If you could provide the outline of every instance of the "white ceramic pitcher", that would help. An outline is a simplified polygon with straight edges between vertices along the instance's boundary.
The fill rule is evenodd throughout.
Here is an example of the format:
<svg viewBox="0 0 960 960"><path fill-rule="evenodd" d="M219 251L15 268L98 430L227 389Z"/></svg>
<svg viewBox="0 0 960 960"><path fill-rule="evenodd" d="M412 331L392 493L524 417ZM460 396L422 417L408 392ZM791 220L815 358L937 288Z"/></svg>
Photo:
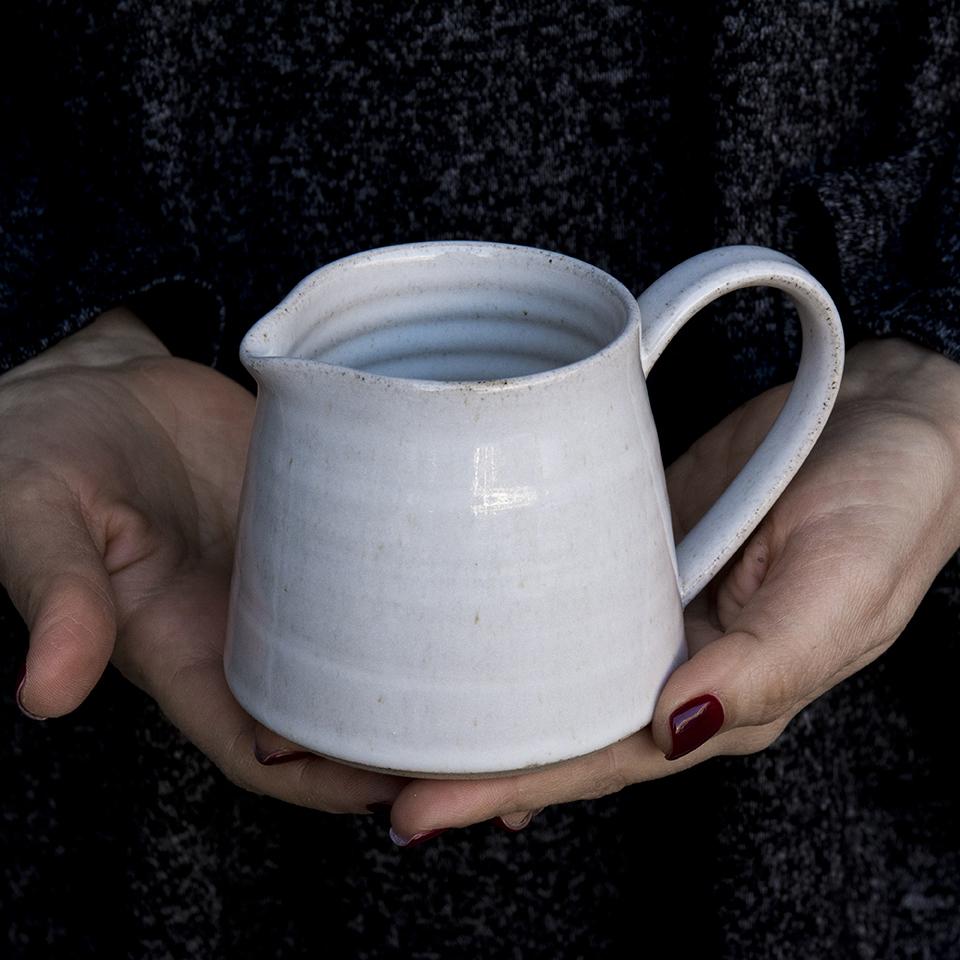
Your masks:
<svg viewBox="0 0 960 960"><path fill-rule="evenodd" d="M637 300L617 280L584 262L540 249L494 243L450 241L393 246L349 256L313 273L245 335L240 356L260 386L241 505L225 661L228 683L241 704L267 727L321 754L364 767L424 775L469 776L531 768L586 754L645 727L667 676L686 657L682 609L745 540L797 470L824 425L838 389L843 359L842 331L834 304L817 280L788 256L758 247L725 247L692 258L664 275ZM729 290L754 285L778 287L794 298L802 324L803 348L798 375L784 410L751 461L676 551L659 448L643 378L673 335L700 308Z"/></svg>

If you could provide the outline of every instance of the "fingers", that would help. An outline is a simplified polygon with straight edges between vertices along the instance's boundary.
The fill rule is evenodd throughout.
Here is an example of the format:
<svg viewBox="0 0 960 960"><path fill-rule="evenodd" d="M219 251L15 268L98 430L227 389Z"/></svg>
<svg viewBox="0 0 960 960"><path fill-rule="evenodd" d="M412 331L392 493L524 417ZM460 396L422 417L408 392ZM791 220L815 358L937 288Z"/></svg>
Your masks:
<svg viewBox="0 0 960 960"><path fill-rule="evenodd" d="M30 629L29 648L17 697L23 711L37 718L58 717L75 709L88 695L108 664L116 636L114 599L102 559L77 505L63 489L51 484L15 485L8 481L0 508L0 579Z"/></svg>
<svg viewBox="0 0 960 960"><path fill-rule="evenodd" d="M867 559L814 526L793 532L786 543L778 546L763 527L751 540L718 589L717 611L724 634L699 649L669 677L658 702L651 727L658 748L673 759L703 750L702 744L718 735L782 723L838 681L877 656L891 640L871 611L882 606L883 582L866 583ZM725 737L735 752L748 752L747 737L742 746L734 735Z"/></svg>
<svg viewBox="0 0 960 960"><path fill-rule="evenodd" d="M620 790L627 784L668 774L674 771L646 730L603 750L530 773L480 780L416 780L400 792L393 806L391 819L395 835L401 839L408 839L438 829L465 826L499 816L508 824L521 822L531 813L553 804L606 795Z"/></svg>
<svg viewBox="0 0 960 960"><path fill-rule="evenodd" d="M673 761L667 760L647 728L603 750L530 773L482 780L419 780L410 782L399 791L391 811L392 837L400 846L408 846L448 828L467 826L496 818L509 830L523 829L546 807L556 804L605 796L630 785L680 772L710 756L736 752L752 752L769 746L781 733L785 724L779 721L769 726L739 729L715 737L696 754Z"/></svg>
<svg viewBox="0 0 960 960"><path fill-rule="evenodd" d="M254 751L256 759L263 765L269 766L284 763L315 756L312 752L272 731L256 722L254 732Z"/></svg>
<svg viewBox="0 0 960 960"><path fill-rule="evenodd" d="M787 660L806 636L791 647L792 635L779 624L780 601L776 590L764 609L745 621L738 632L716 639L718 631L703 614L693 618L689 632L692 659L675 671L662 693L652 727L596 753L529 774L477 781L418 781L400 792L392 812L393 832L402 839L424 835L440 828L463 826L498 816L508 823L544 806L614 793L627 785L670 775L718 753L751 752L771 744L786 724L781 715L807 687L808 677L796 678L797 691L787 688ZM775 548L766 531L760 531L728 574L716 600L733 619L742 614L767 582ZM688 746L691 737L708 732L693 750L678 750L667 721L679 708L680 746ZM790 610L797 623L805 603L817 603L818 597L807 591ZM789 579L797 575L797 566L786 553L781 576ZM775 645L776 657L762 647L759 636L748 632L751 625ZM704 595L690 609L708 606ZM800 660L809 653L806 645Z"/></svg>
<svg viewBox="0 0 960 960"><path fill-rule="evenodd" d="M691 659L674 672L660 695L652 726L598 753L529 774L479 781L416 781L401 791L392 810L393 833L402 840L430 836L438 829L464 826L497 816L508 822L540 807L617 792L626 785L670 775L715 755L756 752L774 743L792 716L808 701L879 654L889 635L876 629L884 590L880 580L867 587L864 558L870 551L813 524L802 530L794 529L784 544L768 526L759 530L720 584L716 598L721 630L712 625L702 611L689 626ZM707 607L706 596L688 610Z"/></svg>
<svg viewBox="0 0 960 960"><path fill-rule="evenodd" d="M394 834L402 841L429 836L439 829L464 826L497 816L508 820L544 806L613 793L630 784L673 774L715 755L754 752L768 747L802 706L876 656L891 639L882 615L888 583L868 562L876 545L836 526L833 520L779 531L768 524L757 532L719 586L716 599L719 627L705 615L706 596L688 609L691 659L674 671L660 695L651 727L595 754L526 775L475 781L416 781L401 791L392 809Z"/></svg>
<svg viewBox="0 0 960 960"><path fill-rule="evenodd" d="M302 806L334 813L366 813L372 804L391 804L406 782L401 778L353 768L316 756L260 727L237 703L226 684L220 659L197 663L179 672L176 679L179 690L177 696L163 704L171 719L202 750L209 755L231 781L243 789Z"/></svg>
<svg viewBox="0 0 960 960"><path fill-rule="evenodd" d="M168 718L239 787L293 804L331 812L367 813L370 804L390 804L406 782L401 778L357 769L314 756L260 726L239 704L226 684L222 656L226 623L228 575L217 567L190 570L168 584L167 589L140 604L124 623L114 660L123 673L155 699Z"/></svg>
<svg viewBox="0 0 960 960"><path fill-rule="evenodd" d="M790 383L769 390L740 407L700 438L667 469L666 478L677 541L689 531L726 488L754 452L769 430L789 395Z"/></svg>

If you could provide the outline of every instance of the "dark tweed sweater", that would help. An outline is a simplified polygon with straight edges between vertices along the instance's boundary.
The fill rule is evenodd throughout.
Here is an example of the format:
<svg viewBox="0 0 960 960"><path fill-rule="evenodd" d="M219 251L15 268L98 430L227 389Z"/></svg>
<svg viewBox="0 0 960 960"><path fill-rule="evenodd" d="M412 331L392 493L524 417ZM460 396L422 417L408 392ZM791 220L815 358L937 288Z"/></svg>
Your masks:
<svg viewBox="0 0 960 960"><path fill-rule="evenodd" d="M576 2L474 4L99 2L45 2L8 15L0 257L0 371L30 357L116 303L131 302L173 349L241 377L235 351L242 332L304 274L334 257L386 243L463 236L543 245L599 264L637 291L682 257L724 242L764 243L794 254L823 280L839 303L849 340L896 333L960 359L960 159L955 132L960 88L960 23L956 3L820 1L697 4ZM960 958L960 800L957 789L956 677L960 676L960 588L955 563L938 580L907 633L886 656L808 708L769 751L720 761L609 798L550 809L517 837L480 825L407 852L395 850L374 818L326 816L240 793L162 719L157 708L112 672L72 717L40 725L19 717L6 694L7 737L0 739L0 955L19 958L594 957L664 953L730 958ZM755 292L728 298L680 336L650 383L668 459L740 400L792 375L799 349L796 322L779 297ZM26 633L9 605L0 608L6 687L11 692Z"/></svg>

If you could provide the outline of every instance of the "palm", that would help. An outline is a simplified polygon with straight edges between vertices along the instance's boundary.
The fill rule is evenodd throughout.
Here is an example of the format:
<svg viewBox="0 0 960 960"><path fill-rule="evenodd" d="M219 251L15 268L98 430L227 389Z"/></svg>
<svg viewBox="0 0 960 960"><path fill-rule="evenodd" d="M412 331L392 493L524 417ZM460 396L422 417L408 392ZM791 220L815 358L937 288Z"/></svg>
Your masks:
<svg viewBox="0 0 960 960"><path fill-rule="evenodd" d="M955 504L957 486L955 414L960 378L951 362L897 342L864 345L850 352L845 382L828 426L806 463L734 560L686 610L686 629L692 658L674 672L664 688L651 726L602 751L540 771L472 784L420 780L403 791L394 806L393 822L406 835L441 825L466 824L498 814L535 810L546 805L614 792L628 784L669 775L717 754L749 753L767 747L804 705L881 654L896 639L960 537ZM786 399L787 386L764 393L722 422L672 465L667 477L677 539L690 530L755 450ZM664 759L671 742L667 718L674 707L716 690L726 715L723 728L701 747L673 762Z"/></svg>
<svg viewBox="0 0 960 960"><path fill-rule="evenodd" d="M225 683L222 664L233 540L233 526L252 409L252 397L223 378L213 382L205 375L182 377L176 386L185 389L167 409L176 414L175 447L192 457L183 464L170 464L169 475L182 469L189 479L189 490L179 490L179 509L197 520L190 530L178 532L177 543L143 540L135 546L140 558L111 575L122 619L113 660L125 675L156 699L170 719L202 750L223 766L249 763L250 757L232 755L235 750L253 751L247 739L254 723L236 702ZM217 412L219 399L233 401ZM222 397L204 394L212 386Z"/></svg>
<svg viewBox="0 0 960 960"><path fill-rule="evenodd" d="M359 809L396 791L394 779L354 770L317 758L302 762L298 770L284 771L259 768L254 759L255 722L234 699L223 676L223 652L236 515L253 412L254 399L233 382L209 370L167 357L147 364L131 384L172 444L166 448L170 462L158 465L173 497L154 506L154 515L179 517L167 535L136 537L141 525L135 523L129 548L138 559L111 574L122 618L113 660L123 673L153 696L174 723L240 785L302 803L336 809Z"/></svg>
<svg viewBox="0 0 960 960"><path fill-rule="evenodd" d="M125 381L153 422L146 470L165 479L146 506L132 515L121 509L114 519L116 532L106 558L122 623L113 660L133 680L153 692L159 684L169 691L182 688L186 679L200 670L211 680L220 670L233 543L233 530L254 403L253 398L235 383L205 368L167 357L144 361Z"/></svg>
<svg viewBox="0 0 960 960"><path fill-rule="evenodd" d="M826 618L836 619L835 609L849 609L849 630L856 644L857 619L868 609L888 620L870 645L809 693L796 709L878 654L901 630L945 558L938 549L919 550L911 557L910 544L930 546L942 537L941 474L935 466L947 457L943 436L922 419L902 414L871 395L878 387L860 376L863 365L853 362L845 390L819 443L745 550L687 610L686 627L692 653L740 626L758 592L779 592L778 615L805 621L812 636L827 629ZM786 397L785 387L763 393L704 437L671 470L668 478L680 536L687 531L733 477L762 438ZM801 589L789 589L786 579L816 568L823 624L810 614L817 609ZM912 567L913 576L904 580L891 567L891 559ZM836 606L824 604L826 594Z"/></svg>
<svg viewBox="0 0 960 960"><path fill-rule="evenodd" d="M255 399L240 386L208 368L169 356L156 341L125 320L121 335L133 338L129 343L91 331L65 342L0 385L0 503L9 536L0 546L0 574L32 629L27 670L32 700L45 715L59 715L84 698L109 657L123 674L155 699L167 716L237 784L296 803L333 810L364 810L369 803L391 799L400 781L315 758L281 769L260 767L254 756L255 721L236 703L224 680L222 660L236 515ZM32 449L29 468L17 453Z"/></svg>
<svg viewBox="0 0 960 960"><path fill-rule="evenodd" d="M678 543L695 524L725 489L760 443L779 412L789 392L787 384L765 392L728 417L701 438L667 470L666 477L673 515L674 533ZM685 613L685 631L690 652L694 653L722 635L724 631L717 610L717 584L723 581L722 573L707 589L691 602Z"/></svg>

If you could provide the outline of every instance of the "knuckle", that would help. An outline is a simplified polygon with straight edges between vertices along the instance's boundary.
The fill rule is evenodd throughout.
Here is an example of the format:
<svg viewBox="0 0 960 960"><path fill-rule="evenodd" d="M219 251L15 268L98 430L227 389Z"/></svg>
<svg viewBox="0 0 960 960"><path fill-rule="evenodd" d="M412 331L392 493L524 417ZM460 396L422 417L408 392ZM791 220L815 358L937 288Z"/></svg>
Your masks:
<svg viewBox="0 0 960 960"><path fill-rule="evenodd" d="M606 793L614 793L622 790L631 782L624 765L621 751L614 747L608 750L607 774L604 780L604 784L607 788Z"/></svg>
<svg viewBox="0 0 960 960"><path fill-rule="evenodd" d="M232 766L220 766L221 771L232 785L248 793L261 796L265 795L265 791L243 770Z"/></svg>
<svg viewBox="0 0 960 960"><path fill-rule="evenodd" d="M781 736L791 720L789 716L784 716L773 721L759 726L743 728L737 731L736 738L730 749L723 752L739 755L748 755L761 752L772 746Z"/></svg>
<svg viewBox="0 0 960 960"><path fill-rule="evenodd" d="M756 719L763 723L779 715L793 701L795 680L793 671L796 665L774 660L766 665L764 682L760 688L760 704L759 715Z"/></svg>
<svg viewBox="0 0 960 960"><path fill-rule="evenodd" d="M86 604L92 604L101 615L112 620L115 613L115 602L101 570L74 567L56 574L51 584L50 593L58 598L57 606L61 606L79 599Z"/></svg>
<svg viewBox="0 0 960 960"><path fill-rule="evenodd" d="M1 510L5 513L14 516L21 510L33 511L38 508L46 509L50 500L63 494L63 483L41 462L26 458L20 458L13 461L5 461L3 473L4 484Z"/></svg>
<svg viewBox="0 0 960 960"><path fill-rule="evenodd" d="M306 798L311 797L316 793L311 782L309 762L304 758L295 762L296 770L296 778L294 791L297 796Z"/></svg>
<svg viewBox="0 0 960 960"><path fill-rule="evenodd" d="M785 653L778 655L769 649L766 656L758 657L751 675L747 677L746 690L753 690L754 705L747 722L753 725L764 725L787 713L800 698L810 667Z"/></svg>
<svg viewBox="0 0 960 960"><path fill-rule="evenodd" d="M252 771L246 763L239 765L227 765L220 768L228 780L233 786L253 795L264 796L267 792L254 776Z"/></svg>
<svg viewBox="0 0 960 960"><path fill-rule="evenodd" d="M511 811L517 811L525 809L527 803L526 780L523 776L514 776L509 779L509 785L502 805L503 809Z"/></svg>
<svg viewBox="0 0 960 960"><path fill-rule="evenodd" d="M766 725L758 730L757 751L767 749L778 741L781 737L791 721L792 717L788 715L777 719L776 721Z"/></svg>
<svg viewBox="0 0 960 960"><path fill-rule="evenodd" d="M891 600L901 576L902 557L888 555L886 551L876 550L871 558L869 572L858 569L851 569L843 576L845 595L853 600L849 613L851 632L859 641L887 633L891 616Z"/></svg>
<svg viewBox="0 0 960 960"><path fill-rule="evenodd" d="M322 759L314 757L305 757L292 764L296 769L296 780L290 796L297 802L316 810L334 814L357 813L366 809L365 804L361 804L350 787L350 779L346 778L338 785L340 789L334 789L333 785L323 780L318 782L318 771L327 769Z"/></svg>
<svg viewBox="0 0 960 960"><path fill-rule="evenodd" d="M42 631L48 643L70 651L88 651L94 656L108 644L113 645L116 629L116 613L114 600L102 579L94 573L80 570L58 572L49 584L45 585L42 596L30 595L29 604L34 631Z"/></svg>
<svg viewBox="0 0 960 960"><path fill-rule="evenodd" d="M20 460L14 463L7 462L3 464L0 491L0 517L3 521L3 527L21 533L38 521L49 522L54 515L72 517L77 511L76 497L64 479L42 463L30 460Z"/></svg>
<svg viewBox="0 0 960 960"><path fill-rule="evenodd" d="M610 795L621 791L632 782L627 772L621 751L613 746L602 751L598 758L598 768L588 787L583 793L584 799L595 799Z"/></svg>
<svg viewBox="0 0 960 960"><path fill-rule="evenodd" d="M249 730L243 730L235 733L227 745L223 755L214 759L218 767L232 785L252 794L261 795L265 793L257 778L257 771L253 768L256 761L252 749L249 744Z"/></svg>

